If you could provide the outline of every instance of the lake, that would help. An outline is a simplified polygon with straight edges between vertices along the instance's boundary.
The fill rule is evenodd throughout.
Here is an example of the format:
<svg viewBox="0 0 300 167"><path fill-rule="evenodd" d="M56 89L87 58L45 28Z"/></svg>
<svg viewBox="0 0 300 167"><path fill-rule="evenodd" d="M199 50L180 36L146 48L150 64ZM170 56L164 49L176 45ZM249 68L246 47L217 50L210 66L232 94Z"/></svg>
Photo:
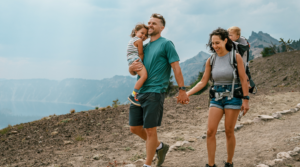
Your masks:
<svg viewBox="0 0 300 167"><path fill-rule="evenodd" d="M46 116L53 115L53 114L60 115L69 113L71 109L75 109L76 112L84 111L93 109L96 107L94 106L89 106L74 104L57 103L41 102L29 102L9 101L0 101L0 129L2 129L8 126L9 125L15 125L17 124L29 122L40 119Z"/></svg>

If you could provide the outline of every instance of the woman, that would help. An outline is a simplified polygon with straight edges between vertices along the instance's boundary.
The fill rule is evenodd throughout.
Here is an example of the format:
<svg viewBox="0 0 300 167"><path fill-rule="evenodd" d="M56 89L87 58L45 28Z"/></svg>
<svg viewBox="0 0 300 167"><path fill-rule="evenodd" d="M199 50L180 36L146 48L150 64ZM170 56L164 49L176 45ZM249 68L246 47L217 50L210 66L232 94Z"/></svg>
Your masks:
<svg viewBox="0 0 300 167"><path fill-rule="evenodd" d="M240 55L236 54L237 69L239 78L235 80L235 88L239 86L239 81L241 85L244 97L242 98L233 97L232 99L225 95L220 98L212 98L210 102L209 114L208 119L207 138L208 164L206 164L206 167L216 167L215 162L216 140L215 136L217 131L218 125L220 121L225 113L225 127L227 146L227 152L228 156L227 161L225 164L225 167L233 167L233 163L232 160L234 153L236 143L234 133L234 129L240 110L244 111L244 116L249 109L249 103L248 105L249 98L248 94L249 92L247 82L247 76L244 68L243 61ZM219 28L215 30L210 34L209 42L207 45L210 49L215 54L214 62L211 68L210 63L210 57L207 61L205 71L202 79L194 88L187 92L188 97L204 88L211 76L214 82L214 90L219 93L224 92L231 92L232 85L234 77L233 75L234 69L230 63L230 55L232 51L233 43L229 37L228 33L225 29Z"/></svg>

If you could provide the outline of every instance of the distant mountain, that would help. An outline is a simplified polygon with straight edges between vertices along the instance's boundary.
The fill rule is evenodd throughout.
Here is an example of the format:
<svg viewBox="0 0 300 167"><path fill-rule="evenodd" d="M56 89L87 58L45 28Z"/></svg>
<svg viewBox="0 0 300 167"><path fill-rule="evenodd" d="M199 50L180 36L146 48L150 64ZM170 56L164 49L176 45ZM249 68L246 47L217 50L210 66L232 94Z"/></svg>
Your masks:
<svg viewBox="0 0 300 167"><path fill-rule="evenodd" d="M264 32L260 31L257 33L253 31L252 32L252 33L248 40L251 46L250 49L250 60L259 57L261 57L261 54L260 54L264 47L269 47L271 44L272 43L276 45L278 45L280 44L278 40L274 38L267 33L262 33Z"/></svg>
<svg viewBox="0 0 300 167"><path fill-rule="evenodd" d="M127 102L127 97L131 92L136 81L136 79L129 76L116 76L107 79L99 80L73 79L65 79L61 81L50 80L44 79L34 79L12 80L0 80L0 101L25 101L48 102L52 102L73 104L77 104L91 106L104 106L111 105L113 100L115 100L118 98L121 103Z"/></svg>
<svg viewBox="0 0 300 167"><path fill-rule="evenodd" d="M201 70L202 73L204 70L204 68L203 68L206 61L210 56L209 54L202 51L195 56L181 63L180 64L180 68L181 66L182 73L184 77L184 83L185 85L189 85L197 78L198 74ZM175 84L177 84L175 79L173 76L173 80ZM174 76L173 70L171 74L172 75Z"/></svg>

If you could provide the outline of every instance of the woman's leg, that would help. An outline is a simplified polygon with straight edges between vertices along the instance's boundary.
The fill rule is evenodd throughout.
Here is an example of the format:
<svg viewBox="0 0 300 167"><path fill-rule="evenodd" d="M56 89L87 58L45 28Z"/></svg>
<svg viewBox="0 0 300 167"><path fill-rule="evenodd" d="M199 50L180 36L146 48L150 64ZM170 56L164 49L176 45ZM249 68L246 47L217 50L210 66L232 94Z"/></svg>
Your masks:
<svg viewBox="0 0 300 167"><path fill-rule="evenodd" d="M148 76L147 75L147 71L144 65L142 69L143 70L138 71L137 73L140 77L138 81L136 83L134 87L134 89L135 89L139 90L142 86L146 80Z"/></svg>
<svg viewBox="0 0 300 167"><path fill-rule="evenodd" d="M232 159L233 159L236 142L234 132L234 130L239 113L240 110L238 109L225 109L225 128L227 144L227 152L228 156L227 161L228 163L232 163Z"/></svg>
<svg viewBox="0 0 300 167"><path fill-rule="evenodd" d="M218 125L223 115L223 111L224 112L222 109L215 107L210 107L209 112L208 119L207 136L207 142L208 160L208 164L209 166L213 166L215 163L216 141L216 140L215 136L217 131Z"/></svg>

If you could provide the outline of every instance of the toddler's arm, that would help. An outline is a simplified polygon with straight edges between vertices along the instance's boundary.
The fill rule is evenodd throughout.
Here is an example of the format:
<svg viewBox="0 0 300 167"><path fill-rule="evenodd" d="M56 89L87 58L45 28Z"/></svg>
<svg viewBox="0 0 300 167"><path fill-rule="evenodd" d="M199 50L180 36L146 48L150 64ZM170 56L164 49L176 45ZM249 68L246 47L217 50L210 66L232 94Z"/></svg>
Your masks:
<svg viewBox="0 0 300 167"><path fill-rule="evenodd" d="M143 50L143 43L142 39L140 39L138 40L134 43L135 45L136 47L137 45L138 51L139 56L143 62L144 55Z"/></svg>

